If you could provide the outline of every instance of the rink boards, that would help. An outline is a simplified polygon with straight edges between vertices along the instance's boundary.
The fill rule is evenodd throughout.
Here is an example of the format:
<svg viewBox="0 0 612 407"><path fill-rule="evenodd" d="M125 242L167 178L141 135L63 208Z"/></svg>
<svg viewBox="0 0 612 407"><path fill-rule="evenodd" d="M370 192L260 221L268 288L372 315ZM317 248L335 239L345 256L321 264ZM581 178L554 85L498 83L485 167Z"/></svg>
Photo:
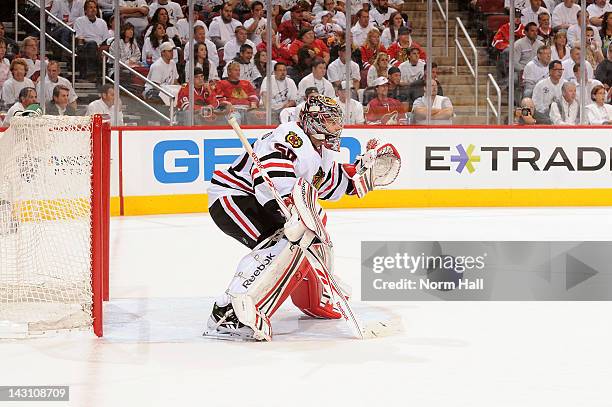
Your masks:
<svg viewBox="0 0 612 407"><path fill-rule="evenodd" d="M386 189L372 192L362 200L349 196L325 206L335 208L378 208L516 206L612 206L612 134L607 127L541 127L537 128L515 127L393 127L353 126L344 130L340 159L351 163L371 137L394 144L402 157L402 168L396 181ZM164 128L122 127L112 131L112 214L130 215L205 212L208 205L206 192L214 170L230 165L243 150L240 142L231 129L223 128L168 127ZM248 138L254 139L268 132L270 128L244 128Z"/></svg>

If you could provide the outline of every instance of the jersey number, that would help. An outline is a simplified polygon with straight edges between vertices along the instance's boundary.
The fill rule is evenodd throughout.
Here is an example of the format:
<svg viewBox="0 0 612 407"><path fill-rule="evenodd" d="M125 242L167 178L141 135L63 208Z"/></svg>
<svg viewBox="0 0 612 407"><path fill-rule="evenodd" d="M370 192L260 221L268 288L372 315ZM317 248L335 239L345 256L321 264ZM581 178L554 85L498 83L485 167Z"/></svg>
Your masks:
<svg viewBox="0 0 612 407"><path fill-rule="evenodd" d="M279 151L281 154L281 158L294 162L297 158L297 155L290 149L286 146L282 144L278 143L275 143L275 149Z"/></svg>

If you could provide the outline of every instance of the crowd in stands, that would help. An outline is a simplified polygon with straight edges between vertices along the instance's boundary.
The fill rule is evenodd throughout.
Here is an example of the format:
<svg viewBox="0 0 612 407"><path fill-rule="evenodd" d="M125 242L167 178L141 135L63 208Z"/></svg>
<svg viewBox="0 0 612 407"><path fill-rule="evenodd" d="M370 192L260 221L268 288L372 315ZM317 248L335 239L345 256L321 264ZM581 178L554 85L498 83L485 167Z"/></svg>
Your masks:
<svg viewBox="0 0 612 407"><path fill-rule="evenodd" d="M312 90L336 99L343 107L347 106L347 90L351 92L349 123L408 123L413 105L430 103L434 117L438 108L451 112L447 122L452 118L452 105L447 97L440 103L441 87L437 87L434 99L423 95L427 56L422 46L413 39L403 0L374 0L364 3L349 22L345 17L343 2L335 0L285 1L272 7L272 34L268 36L265 5L259 0L195 1L193 43L189 44L189 24L185 2L177 3L170 0L120 0L120 33L114 34L113 0L48 0L48 11L76 31L78 81L100 83L102 76L102 52L112 52L114 40L119 42L119 60L148 78L138 93L151 105L168 103L159 87L175 95L179 121L185 121L190 104L187 81L193 71L195 93L194 106L198 123L220 121L230 113L243 123L264 123L268 93L274 121L287 120L297 115L296 108ZM75 114L78 110L76 93L57 60L48 60L45 96L40 95L38 38L30 36L23 40L21 49L5 58L9 44L7 39L0 39L0 79L2 104L7 109L18 103L29 102L33 94L49 111L59 114ZM70 30L49 17L47 24L52 37L69 49L72 40ZM121 82L137 87L138 78L108 59L108 75L120 76ZM94 104L112 111L106 92ZM272 55L267 54L268 37L272 37ZM346 32L351 34L352 45L347 51ZM272 76L266 80L269 63ZM194 67L189 66L192 51ZM346 79L348 63L351 77Z"/></svg>
<svg viewBox="0 0 612 407"><path fill-rule="evenodd" d="M153 106L172 103L164 93L174 94L179 123L186 123L190 108L188 80L193 73L194 109L197 124L223 122L226 115L232 115L244 124L264 124L268 99L274 123L295 118L305 97L314 92L335 98L345 110L350 105L349 123L393 124L424 123L429 110L432 123L451 124L455 114L453 104L440 85L438 66L412 36L413 28L407 17L405 0L365 0L349 22L344 13L344 2L340 0L285 0L273 2L271 19L272 33L266 32L267 18L264 3L259 0L196 0L191 44L186 0L119 0L120 31L115 33L113 0L47 0L48 11L75 30L78 80L101 85L103 72L115 77ZM518 107L514 112L518 124L576 123L574 103L581 94L586 95L589 124L611 123L612 116L605 116L612 93L612 7L607 0L597 0L587 7L586 61L580 64L580 7L571 0L515 0L514 62ZM100 98L85 106L81 105L57 54L48 59L45 96L41 94L38 38L29 35L18 45L4 35L4 26L0 24L0 102L9 112L34 99L56 115L113 111L112 86L100 87ZM498 63L498 81L505 86L508 76L510 24L505 23L492 36L491 48ZM47 30L55 40L69 48L72 40L70 30L49 17ZM103 51L113 51L117 40L120 61L148 78L144 83L132 72L120 67L110 57L103 68ZM586 68L586 90L578 86L582 65ZM431 94L427 94L427 64L431 64ZM472 0L469 7L476 7L480 0ZM597 95L603 89L603 105ZM266 51L271 37L271 55ZM3 124L11 122L8 113Z"/></svg>
<svg viewBox="0 0 612 407"><path fill-rule="evenodd" d="M581 7L573 0L529 0L515 2L514 19L514 83L516 100L520 102L515 110L515 123L524 125L539 124L572 125L580 124L580 97L584 98L586 105L584 115L588 124L612 124L611 105L612 91L612 6L608 0L596 0L587 6L585 18L587 22L585 33L586 47L584 51L585 61L581 64ZM497 78L502 86L508 86L508 77L510 34L510 22L501 25L492 38L491 47L497 60ZM586 72L585 85L581 90L580 81L582 71Z"/></svg>

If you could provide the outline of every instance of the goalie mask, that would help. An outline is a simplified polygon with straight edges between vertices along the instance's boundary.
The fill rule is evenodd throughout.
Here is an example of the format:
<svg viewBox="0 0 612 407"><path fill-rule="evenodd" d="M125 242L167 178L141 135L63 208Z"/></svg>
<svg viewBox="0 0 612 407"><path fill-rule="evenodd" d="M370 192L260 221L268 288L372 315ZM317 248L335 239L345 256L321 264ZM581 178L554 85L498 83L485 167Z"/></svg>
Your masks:
<svg viewBox="0 0 612 407"><path fill-rule="evenodd" d="M318 140L324 140L323 146L331 150L336 151L340 151L340 137L343 127L343 113L336 101L328 97L320 95L311 96L307 99L303 108L299 114L299 121L304 132L309 136L313 137Z"/></svg>

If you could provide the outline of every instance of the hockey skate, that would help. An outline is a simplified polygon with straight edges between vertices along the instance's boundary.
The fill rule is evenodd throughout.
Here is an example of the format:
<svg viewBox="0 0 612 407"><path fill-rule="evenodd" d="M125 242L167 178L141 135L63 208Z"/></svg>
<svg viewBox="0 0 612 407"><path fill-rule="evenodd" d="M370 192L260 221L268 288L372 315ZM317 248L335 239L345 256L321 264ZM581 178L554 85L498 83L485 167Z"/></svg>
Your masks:
<svg viewBox="0 0 612 407"><path fill-rule="evenodd" d="M203 334L206 337L212 337L218 339L245 341L259 341L254 337L254 333L253 329L241 323L238 319L234 311L232 304L230 303L225 306L218 306L216 301L207 323L207 327Z"/></svg>

